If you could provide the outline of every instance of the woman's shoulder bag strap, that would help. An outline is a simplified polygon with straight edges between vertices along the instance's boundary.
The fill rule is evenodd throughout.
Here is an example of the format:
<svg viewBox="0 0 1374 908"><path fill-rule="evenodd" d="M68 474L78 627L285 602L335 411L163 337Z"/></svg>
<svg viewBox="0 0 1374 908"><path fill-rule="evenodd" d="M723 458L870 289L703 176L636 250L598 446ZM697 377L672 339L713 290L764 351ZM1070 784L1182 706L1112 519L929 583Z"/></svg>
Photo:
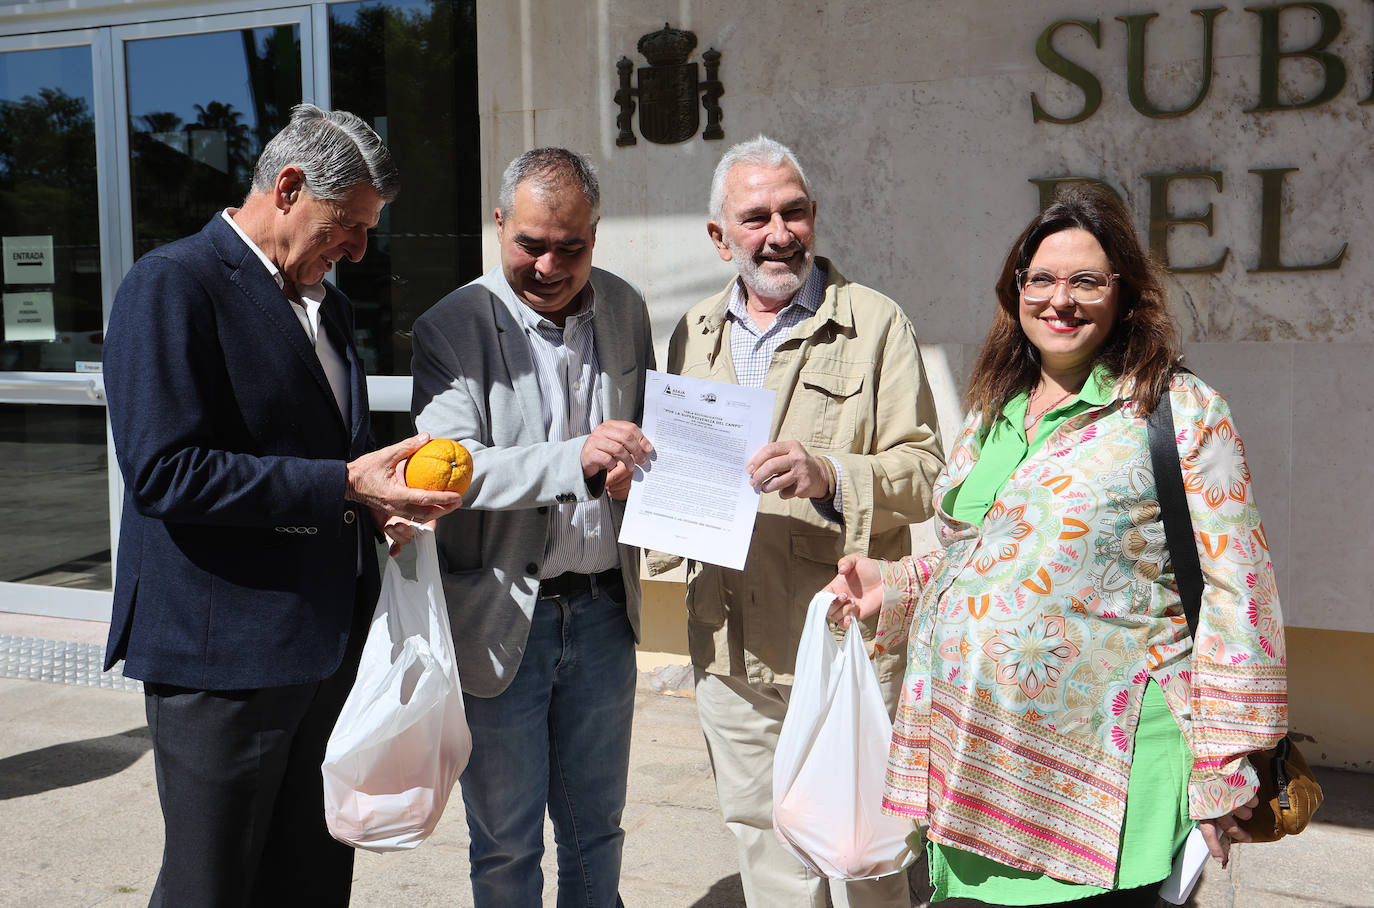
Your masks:
<svg viewBox="0 0 1374 908"><path fill-rule="evenodd" d="M1147 421L1150 454L1166 540L1183 608L1191 633L1196 634L1200 611L1203 581L1192 524L1187 504L1169 392L1166 388Z"/></svg>

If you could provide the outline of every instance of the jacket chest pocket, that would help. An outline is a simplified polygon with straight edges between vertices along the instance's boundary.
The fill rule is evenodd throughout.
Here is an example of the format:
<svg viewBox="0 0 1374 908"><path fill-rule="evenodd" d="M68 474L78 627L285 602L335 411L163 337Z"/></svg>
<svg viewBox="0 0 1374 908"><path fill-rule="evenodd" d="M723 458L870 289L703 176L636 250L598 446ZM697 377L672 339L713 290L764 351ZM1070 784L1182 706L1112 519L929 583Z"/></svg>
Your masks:
<svg viewBox="0 0 1374 908"><path fill-rule="evenodd" d="M810 369L800 373L798 394L792 412L798 428L797 438L810 436L808 444L825 449L843 452L851 450L856 430L859 409L863 406L863 390L865 375L861 372L848 372Z"/></svg>

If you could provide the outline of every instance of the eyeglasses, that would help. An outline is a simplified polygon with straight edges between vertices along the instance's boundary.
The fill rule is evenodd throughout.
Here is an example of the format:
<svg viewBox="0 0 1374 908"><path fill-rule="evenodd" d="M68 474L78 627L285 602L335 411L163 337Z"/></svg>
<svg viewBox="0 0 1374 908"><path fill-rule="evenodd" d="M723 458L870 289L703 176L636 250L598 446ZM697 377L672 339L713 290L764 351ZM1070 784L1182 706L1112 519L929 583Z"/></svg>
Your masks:
<svg viewBox="0 0 1374 908"><path fill-rule="evenodd" d="M1027 302L1044 302L1053 298L1060 283L1066 284L1068 295L1075 302L1086 304L1101 302L1105 297L1110 286L1120 275L1088 270L1078 272L1062 279L1047 271L1023 269L1016 271L1017 288Z"/></svg>

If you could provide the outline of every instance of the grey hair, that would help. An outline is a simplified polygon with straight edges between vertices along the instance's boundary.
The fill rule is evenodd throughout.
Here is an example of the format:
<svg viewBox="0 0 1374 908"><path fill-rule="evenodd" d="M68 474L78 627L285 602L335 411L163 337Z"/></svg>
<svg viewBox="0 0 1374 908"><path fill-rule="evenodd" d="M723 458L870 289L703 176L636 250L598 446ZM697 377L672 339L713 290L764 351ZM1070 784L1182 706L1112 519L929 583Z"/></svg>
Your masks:
<svg viewBox="0 0 1374 908"><path fill-rule="evenodd" d="M504 217L509 218L514 210L514 199L518 186L528 180L535 180L540 190L549 190L572 186L580 191L591 208L593 223L599 218L600 190L595 168L585 156L562 147L543 147L526 151L511 162L503 173L498 203Z"/></svg>
<svg viewBox="0 0 1374 908"><path fill-rule="evenodd" d="M712 220L719 222L724 218L725 184L730 170L739 165L755 165L773 168L787 162L794 168L808 198L813 198L810 185L802 168L794 153L786 146L761 134L755 138L735 144L726 151L715 168L711 186L709 213Z"/></svg>
<svg viewBox="0 0 1374 908"><path fill-rule="evenodd" d="M292 166L300 168L304 175L304 188L314 199L340 201L357 185L367 184L387 203L391 203L400 192L399 174L389 151L375 131L356 115L342 110L326 111L312 104L304 103L293 107L290 122L266 144L255 166L253 177L253 192L270 193L281 170Z"/></svg>

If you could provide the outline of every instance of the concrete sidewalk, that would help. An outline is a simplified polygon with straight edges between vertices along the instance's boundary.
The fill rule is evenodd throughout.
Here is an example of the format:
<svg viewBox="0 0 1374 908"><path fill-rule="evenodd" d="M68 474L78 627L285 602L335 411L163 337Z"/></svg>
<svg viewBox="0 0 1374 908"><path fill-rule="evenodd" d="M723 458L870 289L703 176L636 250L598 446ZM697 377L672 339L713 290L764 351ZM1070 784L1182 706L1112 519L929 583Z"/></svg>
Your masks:
<svg viewBox="0 0 1374 908"><path fill-rule="evenodd" d="M141 694L46 682L0 678L0 907L146 906L160 858L162 830ZM731 840L720 819L692 699L645 692L638 699L632 754L632 783L625 819L627 837L622 890L627 906L743 906ZM413 852L382 855L360 852L356 864L353 904L367 906L472 906L467 877L467 832L457 791L433 836ZM547 839L546 885L554 880L552 835Z"/></svg>
<svg viewBox="0 0 1374 908"><path fill-rule="evenodd" d="M5 678L0 684L0 906L146 906L161 852L161 825L141 695L125 690ZM642 686L635 710L622 897L629 908L743 908L733 843L721 820L692 698L655 693ZM1229 871L1209 870L1192 903L1201 908L1288 908L1292 906L1374 906L1374 776L1319 770L1328 797L1319 822L1303 835L1277 844L1236 848ZM466 857L467 838L460 799L455 796L433 837L413 852L386 855L358 854L353 903L359 906L471 906ZM67 639L99 636L96 629L47 625L38 630ZM552 836L545 865L546 905L553 905ZM0 614L0 634L34 633L32 623L20 628Z"/></svg>

